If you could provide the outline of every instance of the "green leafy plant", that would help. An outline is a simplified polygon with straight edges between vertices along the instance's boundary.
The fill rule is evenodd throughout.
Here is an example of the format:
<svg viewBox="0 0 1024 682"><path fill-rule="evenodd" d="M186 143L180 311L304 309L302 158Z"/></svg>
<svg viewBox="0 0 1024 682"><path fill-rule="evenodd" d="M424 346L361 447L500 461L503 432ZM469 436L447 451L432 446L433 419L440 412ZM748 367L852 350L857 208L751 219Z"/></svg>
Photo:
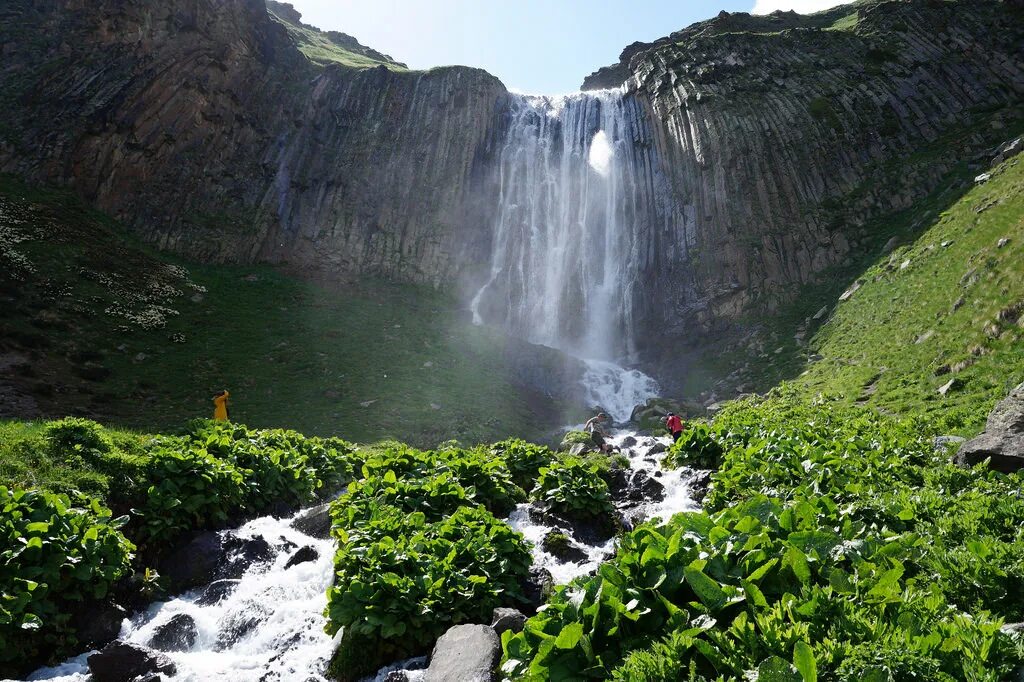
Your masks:
<svg viewBox="0 0 1024 682"><path fill-rule="evenodd" d="M0 628L0 674L15 674L23 664L41 657L56 659L69 653L76 642L70 624L71 608L105 597L113 584L128 573L134 545L119 531L126 518L112 518L111 512L93 498L79 497L73 501L67 496L32 490L12 489L0 486Z"/></svg>
<svg viewBox="0 0 1024 682"><path fill-rule="evenodd" d="M375 506L370 516L351 529L338 531L342 540L335 560L336 580L328 595L329 632L333 634L344 627L347 635L338 656L358 667L344 672L349 677L371 671L383 663L369 652L386 652L387 656L422 654L450 625L487 619L494 607L522 600L519 584L532 562L528 547L520 535L481 507L460 507L444 520L430 522L423 512L410 513L398 507ZM361 663L352 654L352 646L361 646Z"/></svg>
<svg viewBox="0 0 1024 682"><path fill-rule="evenodd" d="M717 469L721 463L721 459L724 453L723 449L716 439L713 430L707 424L700 422L691 422L685 431L669 450L668 461L675 466L688 466L703 469Z"/></svg>
<svg viewBox="0 0 1024 682"><path fill-rule="evenodd" d="M73 462L80 458L91 459L110 452L113 447L112 441L99 424L90 420L78 418L69 417L58 421L49 422L44 429L44 436L52 452L68 461Z"/></svg>
<svg viewBox="0 0 1024 682"><path fill-rule="evenodd" d="M234 465L210 455L206 450L181 439L163 439L152 454L152 458L147 471L148 487L143 505L138 511L144 523L140 531L144 539L166 541L182 531L200 528L213 528L222 526L242 511L249 492L246 488L243 475Z"/></svg>
<svg viewBox="0 0 1024 682"><path fill-rule="evenodd" d="M611 516L613 509L608 486L601 477L597 466L582 459L574 457L562 457L555 460L548 466L541 469L537 484L531 495L533 499L543 503L553 512L571 519L584 519Z"/></svg>
<svg viewBox="0 0 1024 682"><path fill-rule="evenodd" d="M541 468L548 466L556 454L544 446L529 443L520 439L512 438L491 445L491 453L504 460L516 484L525 490L532 490L535 484Z"/></svg>

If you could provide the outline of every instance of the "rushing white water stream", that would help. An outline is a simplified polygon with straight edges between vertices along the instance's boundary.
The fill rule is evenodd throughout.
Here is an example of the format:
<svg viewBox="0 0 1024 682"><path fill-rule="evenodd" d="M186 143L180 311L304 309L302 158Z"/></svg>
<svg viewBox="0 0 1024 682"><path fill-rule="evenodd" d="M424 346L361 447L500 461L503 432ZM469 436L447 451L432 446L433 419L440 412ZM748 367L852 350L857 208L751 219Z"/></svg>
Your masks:
<svg viewBox="0 0 1024 682"><path fill-rule="evenodd" d="M148 646L158 628L180 614L191 616L197 627L198 637L188 650L165 652L176 663L177 673L172 679L187 682L221 681L240 682L247 680L322 682L327 663L334 649L333 639L324 632L326 592L333 579L334 541L314 539L290 527L290 519L263 517L246 524L232 533L241 538L262 537L270 543L276 555L270 562L254 564L244 573L233 590L219 602L203 604L201 588L166 602L158 602L123 623L119 640ZM90 677L86 660L90 652L57 667L38 670L28 679L66 682L86 682ZM318 556L315 560L285 568L289 559L299 547L312 547Z"/></svg>

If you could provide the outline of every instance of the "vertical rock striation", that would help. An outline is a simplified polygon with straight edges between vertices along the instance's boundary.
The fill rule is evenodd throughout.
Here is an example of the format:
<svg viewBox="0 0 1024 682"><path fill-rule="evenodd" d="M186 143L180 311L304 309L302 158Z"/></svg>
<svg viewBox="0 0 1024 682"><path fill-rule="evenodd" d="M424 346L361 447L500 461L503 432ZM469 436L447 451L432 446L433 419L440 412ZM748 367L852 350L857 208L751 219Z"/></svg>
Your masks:
<svg viewBox="0 0 1024 682"><path fill-rule="evenodd" d="M872 220L906 209L935 190L954 167L1021 126L1024 100L1024 17L1020 8L996 0L944 3L914 0L857 3L812 16L778 13L765 17L726 13L651 44L629 46L620 64L593 73L583 87L606 87L622 83L646 103L656 130L657 142L682 220L675 225L656 266L649 271L650 293L668 303L649 325L677 337L695 329L709 331L750 312L766 312L794 299L800 286L817 283L825 273L876 248L880 237L866 228Z"/></svg>
<svg viewBox="0 0 1024 682"><path fill-rule="evenodd" d="M0 170L44 181L65 183L103 209L134 225L143 237L163 248L205 261L284 261L341 275L379 275L435 285L452 281L461 264L475 261L488 244L480 228L489 156L500 127L507 94L499 81L481 70L456 67L413 73L388 60L373 68L355 68L344 63L314 64L300 52L283 20L268 12L263 0L150 1L12 0L0 8L1 96L10 104L7 124L0 128ZM364 47L357 59L387 58Z"/></svg>

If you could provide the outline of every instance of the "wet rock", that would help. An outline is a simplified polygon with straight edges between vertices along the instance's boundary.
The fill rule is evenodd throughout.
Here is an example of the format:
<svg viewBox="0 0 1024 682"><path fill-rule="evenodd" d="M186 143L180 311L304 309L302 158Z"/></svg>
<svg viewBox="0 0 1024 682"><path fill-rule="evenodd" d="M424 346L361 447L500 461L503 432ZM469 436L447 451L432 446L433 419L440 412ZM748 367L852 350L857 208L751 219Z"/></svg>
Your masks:
<svg viewBox="0 0 1024 682"><path fill-rule="evenodd" d="M698 503L702 503L710 489L712 471L697 471L688 483L690 491L691 498Z"/></svg>
<svg viewBox="0 0 1024 682"><path fill-rule="evenodd" d="M219 533L213 532L193 533L174 550L157 562L157 570L166 581L169 590L172 594L190 589L212 582L224 557L223 541Z"/></svg>
<svg viewBox="0 0 1024 682"><path fill-rule="evenodd" d="M158 673L173 675L176 671L176 665L165 655L134 644L117 641L108 645L101 651L88 657L87 662L94 682L130 682L140 677Z"/></svg>
<svg viewBox="0 0 1024 682"><path fill-rule="evenodd" d="M302 512L291 522L291 527L312 537L319 539L329 539L332 523L330 515L330 504L326 503L315 507L311 508Z"/></svg>
<svg viewBox="0 0 1024 682"><path fill-rule="evenodd" d="M116 639L120 631L122 622L128 615L126 609L110 600L97 605L93 605L75 615L74 623L76 635L80 643L85 646L98 649L103 647Z"/></svg>
<svg viewBox="0 0 1024 682"><path fill-rule="evenodd" d="M551 531L545 536L542 542L542 549L550 554L562 562L581 563L587 560L587 554L582 550L574 545L569 537L562 533L555 531Z"/></svg>
<svg viewBox="0 0 1024 682"><path fill-rule="evenodd" d="M198 637L198 629L194 618L187 614L182 613L174 615L167 623L157 627L150 641L150 645L155 649L163 651L187 651L193 647Z"/></svg>
<svg viewBox="0 0 1024 682"><path fill-rule="evenodd" d="M990 457L989 468L1006 473L1012 473L1024 467L1024 382L1012 390L1009 395L995 406L988 417L985 429L981 434L963 444L956 455L955 461L961 465L972 466Z"/></svg>
<svg viewBox="0 0 1024 682"><path fill-rule="evenodd" d="M620 442L620 446L624 448L628 448L633 447L638 443L637 439L633 436L627 436Z"/></svg>
<svg viewBox="0 0 1024 682"><path fill-rule="evenodd" d="M383 677L383 682L409 682L409 678L408 674L404 671L390 671Z"/></svg>
<svg viewBox="0 0 1024 682"><path fill-rule="evenodd" d="M489 682L496 679L496 670L501 654L500 639L492 628L482 625L458 625L449 629L436 643L424 678L425 682Z"/></svg>
<svg viewBox="0 0 1024 682"><path fill-rule="evenodd" d="M635 470L630 477L627 488L626 498L631 501L662 501L665 496L665 491L664 486L652 477L644 470Z"/></svg>
<svg viewBox="0 0 1024 682"><path fill-rule="evenodd" d="M539 606L545 603L552 592L554 583L551 573L545 568L534 566L529 569L528 574L520 584L521 590L528 603L524 608L528 615L534 614Z"/></svg>
<svg viewBox="0 0 1024 682"><path fill-rule="evenodd" d="M291 556L285 566L286 570L294 566L304 563L315 561L319 558L319 555L315 548L311 546L304 546Z"/></svg>
<svg viewBox="0 0 1024 682"><path fill-rule="evenodd" d="M241 538L234 536L228 536L224 541L225 560L218 570L218 577L225 578L239 578L254 564L270 562L275 555L270 545L263 537L247 538Z"/></svg>
<svg viewBox="0 0 1024 682"><path fill-rule="evenodd" d="M256 601L247 601L236 610L229 613L218 622L218 635L216 645L216 650L223 650L229 648L254 631L263 620L269 615L266 607Z"/></svg>
<svg viewBox="0 0 1024 682"><path fill-rule="evenodd" d="M523 613L516 609L508 608L497 608L493 610L491 626L499 636L505 632L510 630L515 633L521 632L525 626L526 617Z"/></svg>
<svg viewBox="0 0 1024 682"><path fill-rule="evenodd" d="M666 452L667 447L664 443L660 441L656 441L648 450L647 455L655 455L660 454Z"/></svg>
<svg viewBox="0 0 1024 682"><path fill-rule="evenodd" d="M237 587L240 582L238 579L223 579L215 581L208 585L201 596L196 600L196 604L205 606L215 604L227 598Z"/></svg>

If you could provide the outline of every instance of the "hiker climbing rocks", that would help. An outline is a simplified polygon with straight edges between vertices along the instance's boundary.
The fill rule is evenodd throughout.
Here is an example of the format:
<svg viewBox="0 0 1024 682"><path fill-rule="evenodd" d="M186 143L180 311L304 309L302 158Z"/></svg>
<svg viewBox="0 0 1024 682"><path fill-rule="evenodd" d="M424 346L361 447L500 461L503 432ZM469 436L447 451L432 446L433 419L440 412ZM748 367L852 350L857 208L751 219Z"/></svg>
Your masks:
<svg viewBox="0 0 1024 682"><path fill-rule="evenodd" d="M666 426L672 436L674 441L678 441L682 434L683 430L683 423L681 418L673 412L669 412L666 417Z"/></svg>
<svg viewBox="0 0 1024 682"><path fill-rule="evenodd" d="M586 432L591 434L591 439L601 452L610 452L611 448L606 442L607 434L602 425L608 418L606 414L602 412L597 415L586 422L584 429Z"/></svg>
<svg viewBox="0 0 1024 682"><path fill-rule="evenodd" d="M229 393L226 389L214 395L213 400L215 407L213 419L219 421L229 421L228 404Z"/></svg>

